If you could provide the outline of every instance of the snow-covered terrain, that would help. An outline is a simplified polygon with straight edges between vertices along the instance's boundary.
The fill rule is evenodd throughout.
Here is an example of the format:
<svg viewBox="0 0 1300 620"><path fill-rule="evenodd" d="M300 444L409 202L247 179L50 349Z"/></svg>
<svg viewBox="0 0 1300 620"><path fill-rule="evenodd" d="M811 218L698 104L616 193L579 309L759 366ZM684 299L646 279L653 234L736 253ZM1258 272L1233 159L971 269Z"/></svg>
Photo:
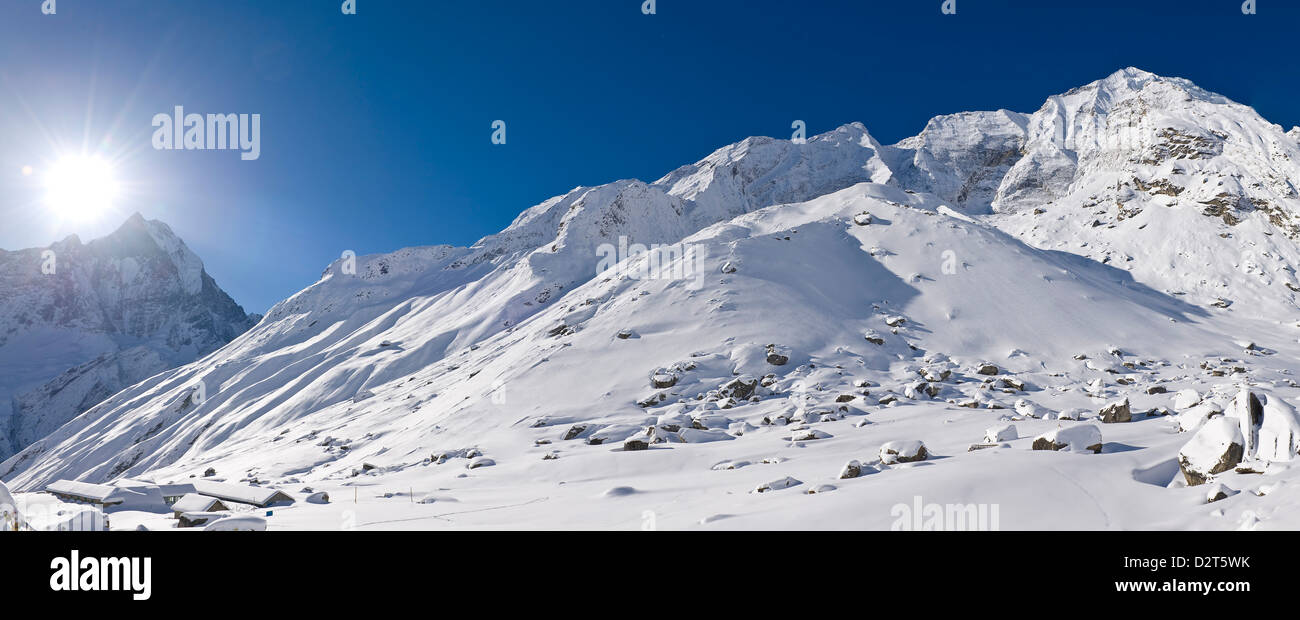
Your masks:
<svg viewBox="0 0 1300 620"><path fill-rule="evenodd" d="M1094 528L1299 528L1300 481L1289 471L1297 450L1300 338L1295 312L1300 143L1250 109L1181 81L1130 69L1049 100L1037 113L985 112L936 117L920 135L887 147L855 123L801 143L748 138L651 183L629 180L574 190L524 211L509 228L468 248L433 246L336 261L316 283L273 308L262 322L213 354L129 387L0 464L0 475L14 491L36 491L60 477L101 483L124 477L170 483L205 478L278 487L301 500L266 519L273 529L612 528L952 528L1021 529ZM164 515L114 515L113 527L171 527ZM333 503L304 500L324 490Z"/></svg>
<svg viewBox="0 0 1300 620"><path fill-rule="evenodd" d="M221 347L255 323L207 275L199 258L162 222L144 220L137 213L111 235L84 244L74 236L44 248L8 252L0 249L0 457L10 456L121 389L158 372L190 362Z"/></svg>

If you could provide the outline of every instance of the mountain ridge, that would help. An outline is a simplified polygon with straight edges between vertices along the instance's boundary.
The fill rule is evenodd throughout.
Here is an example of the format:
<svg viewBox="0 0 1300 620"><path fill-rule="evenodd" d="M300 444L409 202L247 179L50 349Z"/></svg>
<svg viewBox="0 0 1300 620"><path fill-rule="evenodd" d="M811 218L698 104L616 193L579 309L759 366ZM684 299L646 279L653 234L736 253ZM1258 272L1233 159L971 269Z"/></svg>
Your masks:
<svg viewBox="0 0 1300 620"><path fill-rule="evenodd" d="M566 480L538 466L554 450L562 472L620 470L625 455L600 447L643 434L667 442L658 467L685 473L710 458L756 461L779 451L798 466L802 432L862 436L870 442L910 439L922 431L945 437L938 445L952 455L959 440L942 430L949 421L966 432L1014 414L1026 428L1047 423L1035 407L1065 412L1121 397L1156 411L1163 390L1187 386L1219 395L1223 382L1242 380L1290 391L1280 360L1295 358L1295 335L1273 335L1295 304L1297 249L1287 232L1294 209L1286 190L1300 145L1247 108L1172 80L1130 69L1051 98L1033 115L1006 111L961 113L934 118L918 136L883 146L856 122L798 143L756 136L728 145L651 183L631 179L576 189L524 210L509 227L468 247L428 246L333 261L317 282L275 306L257 327L205 358L126 389L2 464L0 477L29 489L60 476L102 482L122 475L181 479L214 468L229 480L347 485L359 476L431 476L448 489L510 489L510 502L534 492L514 479ZM1150 422L1106 429L1137 448L1106 475L1149 465L1132 459L1165 458L1174 441L1152 431ZM602 246L680 244L702 250L701 268L661 249L623 257L610 269L597 262ZM497 466L464 480L438 465L470 453L493 455ZM687 277L633 276L652 257ZM1160 512L1158 495L1143 495L1138 505ZM1235 190L1243 200L1205 204ZM666 482L634 467L646 485ZM198 386L207 394L200 404L186 397Z"/></svg>

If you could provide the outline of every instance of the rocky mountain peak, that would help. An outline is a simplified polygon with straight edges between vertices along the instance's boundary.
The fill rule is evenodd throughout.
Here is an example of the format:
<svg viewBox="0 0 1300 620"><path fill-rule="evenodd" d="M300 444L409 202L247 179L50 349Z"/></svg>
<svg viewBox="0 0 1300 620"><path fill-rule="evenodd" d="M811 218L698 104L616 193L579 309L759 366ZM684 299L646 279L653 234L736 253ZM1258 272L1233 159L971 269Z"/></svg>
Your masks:
<svg viewBox="0 0 1300 620"><path fill-rule="evenodd" d="M0 367L11 368L0 381L0 456L19 449L127 385L158 372L191 361L222 346L251 327L257 319L246 314L205 272L202 262L165 223L147 220L137 212L109 235L83 243L74 235L47 247L0 253Z"/></svg>

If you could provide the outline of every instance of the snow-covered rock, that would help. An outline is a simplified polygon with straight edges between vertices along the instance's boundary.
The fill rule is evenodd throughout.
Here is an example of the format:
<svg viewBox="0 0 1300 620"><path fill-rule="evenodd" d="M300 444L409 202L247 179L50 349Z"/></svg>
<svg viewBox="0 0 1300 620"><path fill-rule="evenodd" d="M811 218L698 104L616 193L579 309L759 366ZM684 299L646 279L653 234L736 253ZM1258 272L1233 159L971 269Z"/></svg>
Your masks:
<svg viewBox="0 0 1300 620"><path fill-rule="evenodd" d="M1017 427L1013 424L1008 424L990 428L985 431L984 442L988 444L994 444L1002 442L1015 440L1019 438Z"/></svg>
<svg viewBox="0 0 1300 620"><path fill-rule="evenodd" d="M914 462L926 460L930 455L923 442L915 440L905 440L901 441L892 441L882 445L879 451L879 457L882 463L889 464Z"/></svg>
<svg viewBox="0 0 1300 620"><path fill-rule="evenodd" d="M1098 414L1099 420L1103 423L1123 423L1130 422L1132 418L1129 399L1126 398L1121 401L1110 404L1100 410Z"/></svg>
<svg viewBox="0 0 1300 620"><path fill-rule="evenodd" d="M1178 457L1179 466L1189 486L1204 484L1217 474L1229 471L1243 460L1245 443L1240 428L1236 420L1227 417L1220 417L1208 421L1179 452Z"/></svg>
<svg viewBox="0 0 1300 620"><path fill-rule="evenodd" d="M1032 446L1032 450L1050 450L1055 451L1068 450L1074 452L1090 451L1094 453L1100 453L1103 448L1101 430L1091 424L1077 424L1056 429L1035 437Z"/></svg>
<svg viewBox="0 0 1300 620"><path fill-rule="evenodd" d="M851 460L842 468L838 476L839 479L850 479L859 477L864 474L864 466L857 460Z"/></svg>
<svg viewBox="0 0 1300 620"><path fill-rule="evenodd" d="M1244 458L1269 462L1285 462L1294 460L1300 447L1300 421L1295 408L1278 396L1242 389L1234 400L1230 416L1238 422L1244 443Z"/></svg>
<svg viewBox="0 0 1300 620"><path fill-rule="evenodd" d="M1200 428L1205 422L1214 417L1222 414L1223 410L1217 403L1209 402L1203 402L1181 411L1175 418L1180 432L1193 432Z"/></svg>
<svg viewBox="0 0 1300 620"><path fill-rule="evenodd" d="M1238 492L1220 483L1211 486L1206 495L1207 503L1211 503L1225 499L1238 493Z"/></svg>
<svg viewBox="0 0 1300 620"><path fill-rule="evenodd" d="M1174 410L1181 412L1191 408L1201 403L1202 399L1201 395L1195 390L1189 389L1184 389L1177 392L1174 397L1173 406Z"/></svg>
<svg viewBox="0 0 1300 620"><path fill-rule="evenodd" d="M755 493L763 493L776 490L782 490L802 484L802 482L789 476L758 485L754 490Z"/></svg>

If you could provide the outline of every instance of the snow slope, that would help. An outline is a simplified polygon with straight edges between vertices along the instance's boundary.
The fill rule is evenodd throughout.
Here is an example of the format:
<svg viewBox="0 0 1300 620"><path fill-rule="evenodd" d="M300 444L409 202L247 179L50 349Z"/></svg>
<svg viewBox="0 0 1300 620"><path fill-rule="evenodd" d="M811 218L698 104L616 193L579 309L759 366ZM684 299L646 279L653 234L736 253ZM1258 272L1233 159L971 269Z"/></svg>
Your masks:
<svg viewBox="0 0 1300 620"><path fill-rule="evenodd" d="M1295 178L1286 158L1248 146L1273 144L1289 155L1297 144L1248 110L1188 84L1130 69L1053 99L1038 114L970 113L934 119L918 137L884 147L857 123L800 143L749 138L649 184L633 180L574 190L525 211L509 228L468 248L435 246L335 262L315 284L275 307L258 326L203 359L129 387L0 465L10 488L30 491L55 478L184 480L214 470L217 479L275 485L294 493L329 492L335 504L299 504L268 519L269 528L525 527L885 528L917 526L928 506L977 508L1003 528L1159 528L1296 527L1287 459L1268 464L1265 476L1224 472L1217 482L1252 491L1207 505L1204 487L1186 487L1176 458L1191 436L1168 411L1181 388L1226 406L1242 385L1266 387L1276 399L1295 399L1298 327L1284 319L1291 300L1284 280L1295 251L1286 218L1239 201L1224 215L1147 190L1191 172L1291 211L1275 180ZM1092 425L1103 435L1102 452L1032 450L1038 435ZM1269 281L1239 277L1241 265L1204 249L1255 249ZM1130 178L1127 197L1108 223L1090 226L1100 208L1087 202ZM1161 141L1132 149L1108 138L1141 116ZM1101 423L1100 408L1128 398L1132 422ZM924 444L926 460L906 462L888 448ZM1078 140L1049 139L1059 127ZM859 477L839 478L854 460Z"/></svg>

